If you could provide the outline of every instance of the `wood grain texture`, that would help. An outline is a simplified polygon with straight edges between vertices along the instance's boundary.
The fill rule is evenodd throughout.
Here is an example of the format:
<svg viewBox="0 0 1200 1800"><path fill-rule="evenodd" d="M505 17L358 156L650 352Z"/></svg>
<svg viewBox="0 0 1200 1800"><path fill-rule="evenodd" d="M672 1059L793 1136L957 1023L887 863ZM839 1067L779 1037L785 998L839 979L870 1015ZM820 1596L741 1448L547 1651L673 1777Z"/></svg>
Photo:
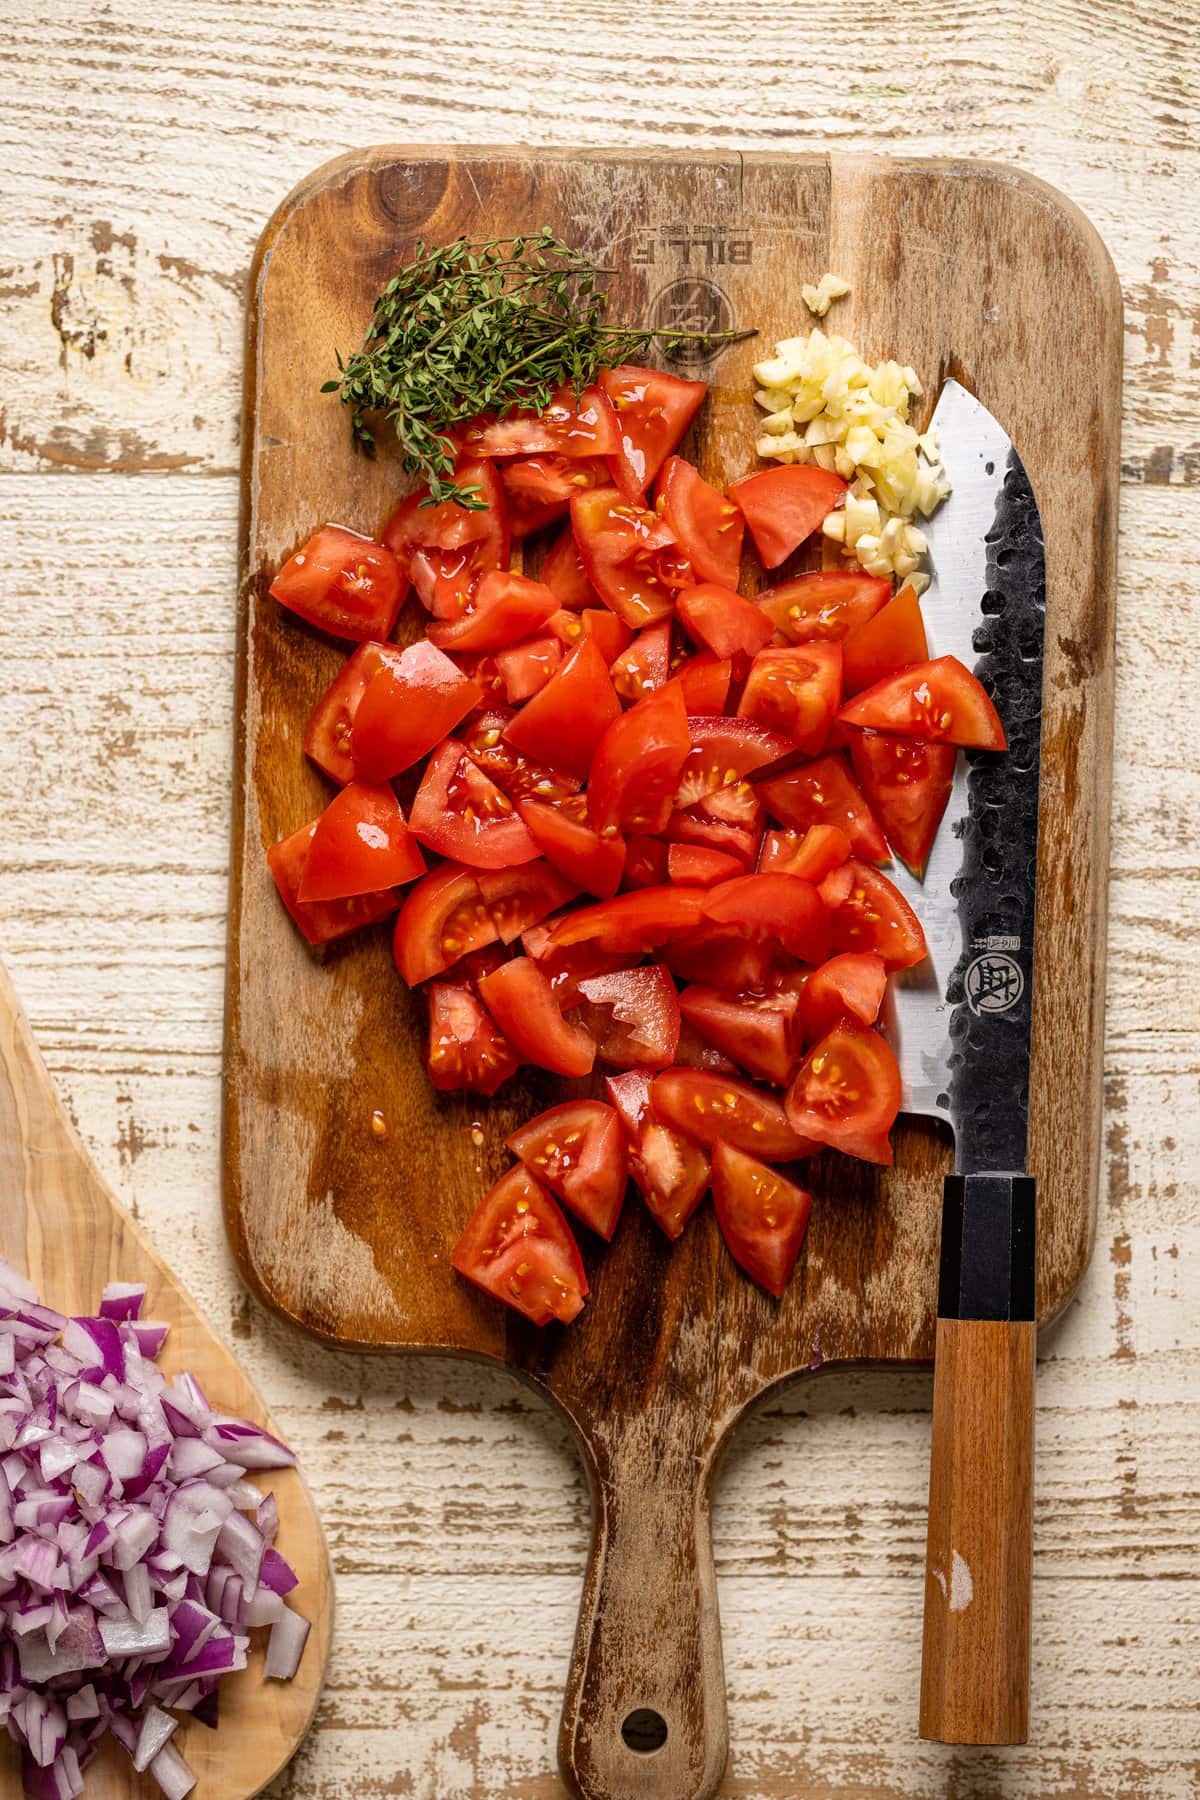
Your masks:
<svg viewBox="0 0 1200 1800"><path fill-rule="evenodd" d="M590 1530L587 1483L563 1421L499 1369L421 1357L364 1361L302 1338L246 1298L223 1241L218 1157L243 295L255 236L282 191L329 155L388 134L447 139L988 156L1041 175L1083 205L1116 258L1126 309L1103 1176L1096 1257L1039 1363L1032 1743L1010 1751L951 1750L915 1741L931 1387L927 1375L840 1371L775 1392L746 1419L715 1482L712 1520L731 1723L727 1800L1183 1800L1195 1792L1200 1629L1194 1569L1199 1455L1200 977L1191 943L1200 894L1194 834L1200 784L1192 734L1160 724L1191 717L1200 599L1191 571L1200 523L1200 249L1185 204L1200 175L1189 70L1193 23L1177 6L1007 0L983 12L920 1L889 13L783 0L542 5L522 0L484 14L445 0L408 12L375 1L160 0L152 16L129 1L6 0L0 132L8 175L0 332L7 375L0 435L0 535L7 583L0 623L0 936L53 1076L93 1158L237 1353L305 1462L338 1570L340 1633L314 1730L273 1792L276 1800L562 1800L553 1749Z"/></svg>
<svg viewBox="0 0 1200 1800"><path fill-rule="evenodd" d="M73 1316L95 1313L106 1281L145 1282L147 1289L144 1315L171 1327L159 1364L167 1375L190 1370L217 1408L273 1427L261 1400L228 1350L211 1332L171 1272L101 1180L61 1108L5 973L0 968L0 1255L33 1282L46 1303ZM195 1800L250 1800L290 1761L312 1718L327 1664L333 1623L333 1587L322 1530L303 1478L295 1469L269 1473L259 1484L276 1495L280 1513L279 1545L299 1576L298 1600L312 1627L297 1675L288 1683L265 1678L265 1633L254 1633L246 1672L221 1684L221 1732L214 1733L184 1716L174 1740L196 1775ZM92 1800L130 1800L158 1789L152 1778L136 1775L128 1756L110 1740L87 1779ZM5 1733L3 1779L19 1783L16 1754Z"/></svg>
<svg viewBox="0 0 1200 1800"><path fill-rule="evenodd" d="M926 1557L920 1717L921 1737L950 1745L1015 1745L1025 1743L1029 1725L1032 1535L1036 1328L1033 1322L939 1318L936 1332L929 1508Z"/></svg>

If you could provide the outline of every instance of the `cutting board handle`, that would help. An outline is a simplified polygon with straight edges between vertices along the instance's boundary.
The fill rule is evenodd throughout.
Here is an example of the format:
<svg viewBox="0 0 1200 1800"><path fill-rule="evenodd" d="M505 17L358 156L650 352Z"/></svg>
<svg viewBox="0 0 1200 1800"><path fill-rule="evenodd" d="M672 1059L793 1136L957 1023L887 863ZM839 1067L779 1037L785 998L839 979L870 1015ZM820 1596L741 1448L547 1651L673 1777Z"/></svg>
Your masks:
<svg viewBox="0 0 1200 1800"><path fill-rule="evenodd" d="M607 1441L586 1445L593 1496L593 1535L560 1730L559 1757L563 1777L575 1800L707 1800L718 1791L728 1748L723 1662L710 1528L709 1460L698 1443L685 1403L664 1420L661 1405L635 1419L626 1418Z"/></svg>

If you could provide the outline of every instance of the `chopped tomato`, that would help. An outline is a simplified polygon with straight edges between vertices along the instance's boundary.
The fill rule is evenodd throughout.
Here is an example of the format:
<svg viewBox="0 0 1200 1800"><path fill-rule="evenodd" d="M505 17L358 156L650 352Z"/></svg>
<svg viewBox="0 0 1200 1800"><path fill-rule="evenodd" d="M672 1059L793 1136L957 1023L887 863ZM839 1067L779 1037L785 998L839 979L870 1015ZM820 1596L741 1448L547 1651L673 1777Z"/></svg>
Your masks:
<svg viewBox="0 0 1200 1800"><path fill-rule="evenodd" d="M858 731L851 744L851 758L859 783L894 852L918 875L922 873L952 790L957 754L956 745Z"/></svg>
<svg viewBox="0 0 1200 1800"><path fill-rule="evenodd" d="M463 1090L492 1096L501 1084L516 1072L520 1063L486 1011L472 983L433 980L426 989L429 1019L428 1073L432 1086L440 1092Z"/></svg>
<svg viewBox="0 0 1200 1800"><path fill-rule="evenodd" d="M332 636L357 642L386 639L391 633L406 591L405 575L389 547L338 526L328 524L311 536L280 570L268 591L285 607Z"/></svg>
<svg viewBox="0 0 1200 1800"><path fill-rule="evenodd" d="M572 526L568 524L547 551L540 572L540 580L558 596L561 606L567 609L577 611L598 605L599 598L584 568Z"/></svg>
<svg viewBox="0 0 1200 1800"><path fill-rule="evenodd" d="M522 1059L559 1075L581 1076L591 1072L597 1048L588 1033L562 1015L547 977L534 959L518 956L481 979L478 985L481 998L507 1040Z"/></svg>
<svg viewBox="0 0 1200 1800"><path fill-rule="evenodd" d="M393 955L400 974L410 988L440 973L465 956L497 941L499 929L480 892L475 871L450 863L426 875L407 895L394 928Z"/></svg>
<svg viewBox="0 0 1200 1800"><path fill-rule="evenodd" d="M736 1064L707 1042L685 1017L681 1022L680 1036L675 1057L676 1065L737 1075L738 1070Z"/></svg>
<svg viewBox="0 0 1200 1800"><path fill-rule="evenodd" d="M664 620L660 624L647 627L640 631L612 664L611 675L615 690L622 700L634 702L665 685L669 677L670 647L670 620Z"/></svg>
<svg viewBox="0 0 1200 1800"><path fill-rule="evenodd" d="M791 464L758 471L733 484L727 492L744 514L760 558L768 569L779 565L820 526L828 514L843 504L848 484L838 476L815 465Z"/></svg>
<svg viewBox="0 0 1200 1800"><path fill-rule="evenodd" d="M579 889L543 858L517 867L497 870L480 870L477 879L480 892L495 922L501 942L510 945L517 937L577 896Z"/></svg>
<svg viewBox="0 0 1200 1800"><path fill-rule="evenodd" d="M511 538L507 504L494 464L485 459L460 459L454 472L457 481L476 490L476 498L484 503L480 509L466 509L451 500L427 507L427 488L410 496L390 518L382 534L384 542L394 551L401 569L412 580L423 605L439 619L456 619L470 606L477 584L484 573L507 568Z"/></svg>
<svg viewBox="0 0 1200 1800"><path fill-rule="evenodd" d="M945 656L890 675L858 695L838 715L846 724L929 741L943 741L966 747L997 751L1008 747L1003 727L993 704L980 682L955 656Z"/></svg>
<svg viewBox="0 0 1200 1800"><path fill-rule="evenodd" d="M537 695L529 701L505 729L506 740L526 756L586 778L600 744L612 723L621 717L621 709L603 657L593 641L586 636Z"/></svg>
<svg viewBox="0 0 1200 1800"><path fill-rule="evenodd" d="M847 860L851 852L850 838L838 826L816 824L804 832L787 829L769 831L765 834L759 858L758 871L790 874L816 884Z"/></svg>
<svg viewBox="0 0 1200 1800"><path fill-rule="evenodd" d="M663 372L633 365L601 370L599 382L615 408L622 445L609 461L613 480L628 498L636 498L647 491L666 459L681 440L704 399L708 384L701 381L689 381Z"/></svg>
<svg viewBox="0 0 1200 1800"><path fill-rule="evenodd" d="M673 610L675 590L690 583L694 577L667 523L657 514L611 487L578 494L571 502L572 523L583 566L602 600L628 625L636 630L665 618Z"/></svg>
<svg viewBox="0 0 1200 1800"><path fill-rule="evenodd" d="M618 422L607 394L601 387L587 387L577 396L568 382L555 393L546 408L540 411L514 409L502 418L485 418L469 424L464 435L466 446L473 455L491 457L536 456L555 454L569 458L602 457L620 453L620 434Z"/></svg>
<svg viewBox="0 0 1200 1800"><path fill-rule="evenodd" d="M667 852L667 875L671 881L708 887L745 872L738 858L725 852L701 845L671 844Z"/></svg>
<svg viewBox="0 0 1200 1800"><path fill-rule="evenodd" d="M484 869L506 868L534 860L539 848L514 809L514 804L473 761L460 741L448 737L430 758L410 810L410 829L426 846L453 861Z"/></svg>
<svg viewBox="0 0 1200 1800"><path fill-rule="evenodd" d="M725 1243L735 1261L758 1283L777 1298L782 1297L806 1235L813 1196L758 1160L721 1141L714 1148L712 1171L714 1206Z"/></svg>
<svg viewBox="0 0 1200 1800"><path fill-rule="evenodd" d="M479 582L474 604L469 611L454 620L436 623L428 627L427 636L441 648L459 651L495 651L516 643L537 631L558 609L558 598L547 586L511 571L495 570L484 575Z"/></svg>
<svg viewBox="0 0 1200 1800"><path fill-rule="evenodd" d="M671 975L661 965L652 964L633 969L584 977L575 984L578 998L574 1014L595 1043L597 1056L603 1062L620 1067L664 1068L672 1065L680 1031L680 1005Z"/></svg>
<svg viewBox="0 0 1200 1800"><path fill-rule="evenodd" d="M578 982L593 976L638 967L638 955L607 953L587 943L567 948L556 948L551 939L558 920L548 919L524 931L521 941L525 952L539 963L551 983L561 1008L567 1011L578 994Z"/></svg>
<svg viewBox="0 0 1200 1800"><path fill-rule="evenodd" d="M784 775L762 780L755 788L773 818L802 832L817 824L834 824L849 837L854 854L872 861L887 860L887 845L843 754L827 754Z"/></svg>
<svg viewBox="0 0 1200 1800"><path fill-rule="evenodd" d="M730 589L707 582L686 588L678 595L676 606L678 616L691 637L718 658L742 658L742 664L761 650L774 634L774 627L755 604Z"/></svg>
<svg viewBox="0 0 1200 1800"><path fill-rule="evenodd" d="M306 726L302 742L304 751L326 774L343 786L354 778L355 771L351 750L354 721L365 690L382 664L385 653L381 646L372 641L358 646L317 703Z"/></svg>
<svg viewBox="0 0 1200 1800"><path fill-rule="evenodd" d="M378 650L375 655L375 672L366 685L353 716L351 731L351 753L356 773L370 781L383 781L409 768L432 749L483 701L482 688L460 671L453 661L430 643L419 640L403 650Z"/></svg>
<svg viewBox="0 0 1200 1800"><path fill-rule="evenodd" d="M602 1101L585 1099L549 1108L508 1136L505 1143L536 1179L544 1184L578 1217L607 1241L612 1238L624 1201L627 1181L627 1150L624 1130L617 1111Z"/></svg>
<svg viewBox="0 0 1200 1800"><path fill-rule="evenodd" d="M789 953L808 963L820 963L830 952L830 927L826 906L814 884L791 875L773 873L742 875L709 890L704 897L705 916L718 925L734 928L749 937L779 944Z"/></svg>
<svg viewBox="0 0 1200 1800"><path fill-rule="evenodd" d="M698 846L734 857L746 872L753 871L757 860L762 836L762 807L755 805L747 817L733 820L713 817L706 804L695 809L673 811L664 834L668 842ZM719 790L712 800L724 811L738 798L737 789Z"/></svg>
<svg viewBox="0 0 1200 1800"><path fill-rule="evenodd" d="M393 889L329 901L301 902L299 893L317 821L312 821L267 850L267 862L281 899L307 942L313 945L323 944L386 917L397 908L399 897Z"/></svg>
<svg viewBox="0 0 1200 1800"><path fill-rule="evenodd" d="M769 1162L798 1159L812 1153L813 1141L792 1128L779 1098L738 1079L705 1071L675 1067L655 1077L650 1086L651 1106L656 1117L666 1125L709 1147L721 1140Z"/></svg>
<svg viewBox="0 0 1200 1800"><path fill-rule="evenodd" d="M819 891L831 913L833 948L838 951L871 951L881 956L889 970L905 968L920 962L928 952L924 933L915 913L891 881L872 865L852 858L820 882Z"/></svg>
<svg viewBox="0 0 1200 1800"><path fill-rule="evenodd" d="M774 974L778 957L777 949L768 942L748 939L739 931L720 929L707 925L669 943L663 951L663 959L675 975L685 981L710 985L730 992L739 993L766 987Z"/></svg>
<svg viewBox="0 0 1200 1800"><path fill-rule="evenodd" d="M874 952L840 954L831 958L809 976L799 1000L799 1021L804 1043L811 1045L824 1036L844 1017L850 1016L866 1026L875 1023L886 990L887 968L882 958Z"/></svg>
<svg viewBox="0 0 1200 1800"><path fill-rule="evenodd" d="M626 856L621 885L625 890L658 886L668 882L668 848L659 838L645 834L631 834L626 841Z"/></svg>
<svg viewBox="0 0 1200 1800"><path fill-rule="evenodd" d="M656 491L656 507L666 515L683 551L691 563L700 581L717 583L728 589L737 589L745 521L738 507L702 478L693 465L680 457L671 455L663 466Z"/></svg>
<svg viewBox="0 0 1200 1800"><path fill-rule="evenodd" d="M683 767L693 744L684 702L680 690L667 688L640 701L608 727L596 751L587 788L589 821L603 835L621 831L659 832L666 826Z"/></svg>
<svg viewBox="0 0 1200 1800"><path fill-rule="evenodd" d="M568 514L570 498L577 492L609 483L607 463L600 457L581 458L563 455L546 454L513 458L500 464L500 477L504 487L510 515L513 539L519 540Z"/></svg>
<svg viewBox="0 0 1200 1800"><path fill-rule="evenodd" d="M783 636L793 644L842 639L883 609L891 594L891 577L874 577L855 570L823 570L803 574L758 594L757 602Z"/></svg>
<svg viewBox="0 0 1200 1800"><path fill-rule="evenodd" d="M559 637L568 650L576 648L584 637L591 638L608 669L617 660L634 639L634 632L605 607L589 607L579 613L562 608L547 621L549 628Z"/></svg>
<svg viewBox="0 0 1200 1800"><path fill-rule="evenodd" d="M392 787L353 781L338 793L316 822L297 895L303 905L376 893L408 883L425 872L425 861L407 826Z"/></svg>
<svg viewBox="0 0 1200 1800"><path fill-rule="evenodd" d="M726 990L697 983L685 988L679 998L680 1013L705 1039L750 1074L775 1083L786 1084L795 1065L794 1022L798 1002L796 994L785 990L760 994L751 993L733 994Z"/></svg>
<svg viewBox="0 0 1200 1800"><path fill-rule="evenodd" d="M509 742L505 732L516 716L514 712L499 707L473 718L463 732L463 741L472 759L513 802L527 797L553 803L562 801L577 793L581 785L580 779L563 770L550 768L526 757Z"/></svg>
<svg viewBox="0 0 1200 1800"><path fill-rule="evenodd" d="M790 741L754 720L696 716L688 720L692 747L684 764L675 795L675 806L683 811L699 807L708 819L757 831L761 826L764 802L747 778L756 770L774 762L795 749ZM714 841L711 847L730 847Z"/></svg>
<svg viewBox="0 0 1200 1800"><path fill-rule="evenodd" d="M602 836L569 808L531 799L518 802L519 814L542 854L570 880L583 890L604 900L615 894L620 884L626 858L626 843L620 835Z"/></svg>
<svg viewBox="0 0 1200 1800"><path fill-rule="evenodd" d="M879 1032L845 1018L814 1045L787 1092L786 1115L796 1131L863 1160L890 1166L893 1159L888 1133L898 1113L902 1095L901 1075L893 1052Z"/></svg>
<svg viewBox="0 0 1200 1800"><path fill-rule="evenodd" d="M500 1178L473 1213L451 1255L452 1266L475 1285L542 1326L553 1318L568 1323L579 1314L589 1288L578 1249L569 1227L551 1194L519 1165Z"/></svg>
<svg viewBox="0 0 1200 1800"><path fill-rule="evenodd" d="M657 1121L650 1110L648 1077L641 1071L633 1071L605 1079L606 1092L621 1118L629 1145L629 1172L642 1193L651 1214L670 1239L678 1239L708 1187L710 1174L709 1157L691 1140Z"/></svg>
<svg viewBox="0 0 1200 1800"><path fill-rule="evenodd" d="M708 652L702 652L691 657L681 665L673 679L681 688L689 715L720 715L725 707L732 675L732 663L730 659L718 659Z"/></svg>
<svg viewBox="0 0 1200 1800"><path fill-rule="evenodd" d="M680 937L699 926L704 918L704 890L653 886L621 895L565 916L556 927L551 941L556 948L592 942L600 949L615 953L647 952Z"/></svg>
<svg viewBox="0 0 1200 1800"><path fill-rule="evenodd" d="M495 653L495 665L503 686L504 697L510 705L521 705L542 691L564 660L564 651L561 639L548 633L531 637Z"/></svg>
<svg viewBox="0 0 1200 1800"><path fill-rule="evenodd" d="M848 633L843 645L844 661L843 681L846 695L853 695L895 672L928 659L928 645L918 597L911 586L906 586L886 606Z"/></svg>
<svg viewBox="0 0 1200 1800"><path fill-rule="evenodd" d="M790 739L803 753L814 757L825 747L829 728L841 701L842 673L842 648L837 642L763 650L753 660L738 709L739 716L756 720Z"/></svg>

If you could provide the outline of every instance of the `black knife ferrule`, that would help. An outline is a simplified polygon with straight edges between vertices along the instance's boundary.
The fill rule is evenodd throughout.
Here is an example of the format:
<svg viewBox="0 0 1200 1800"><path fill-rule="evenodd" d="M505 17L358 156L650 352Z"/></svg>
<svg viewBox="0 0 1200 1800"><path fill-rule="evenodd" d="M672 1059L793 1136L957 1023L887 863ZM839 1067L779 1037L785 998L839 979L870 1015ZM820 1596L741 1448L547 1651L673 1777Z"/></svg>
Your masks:
<svg viewBox="0 0 1200 1800"><path fill-rule="evenodd" d="M938 1314L943 1319L1028 1321L1036 1318L1036 1189L1034 1179L1027 1174L976 1172L945 1176L941 1242Z"/></svg>

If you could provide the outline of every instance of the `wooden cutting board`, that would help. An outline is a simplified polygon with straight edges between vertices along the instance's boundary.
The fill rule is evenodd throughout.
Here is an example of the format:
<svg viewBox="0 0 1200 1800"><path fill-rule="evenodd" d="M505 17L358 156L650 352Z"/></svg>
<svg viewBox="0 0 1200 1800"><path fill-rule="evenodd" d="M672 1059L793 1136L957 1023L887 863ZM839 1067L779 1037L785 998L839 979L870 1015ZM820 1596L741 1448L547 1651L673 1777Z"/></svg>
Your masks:
<svg viewBox="0 0 1200 1800"><path fill-rule="evenodd" d="M302 724L345 652L282 613L266 592L278 564L325 518L373 533L404 491L395 457L354 458L342 408L317 392L340 350L356 347L376 291L416 244L550 227L612 269L615 318L758 327L760 336L693 367L712 387L686 451L718 482L755 467L751 366L780 338L809 328L798 289L830 268L853 284L827 321L873 359L894 355L921 371L930 410L944 376L955 375L1003 421L1023 456L1043 509L1048 578L1038 952L1030 1158L1041 1185L1040 1318L1050 1320L1073 1294L1091 1252L1098 1163L1122 309L1114 269L1093 230L1065 199L1027 176L985 164L747 155L391 149L355 153L321 169L283 204L264 234L253 273L249 320L242 539L242 620L225 1077L225 1202L231 1243L246 1280L276 1309L327 1341L367 1349L447 1349L504 1361L555 1398L579 1434L592 1482L595 1532L559 1745L565 1779L580 1796L689 1800L715 1791L727 1755L722 1666L708 1520L712 1470L733 1424L752 1400L786 1375L853 1361L918 1362L932 1356L940 1186L951 1148L924 1122L901 1123L891 1172L828 1157L813 1168L818 1202L797 1276L778 1305L735 1272L707 1207L672 1248L633 1198L611 1249L585 1249L592 1296L575 1326L538 1332L452 1276L447 1255L480 1193L508 1163L504 1134L564 1090L534 1075L491 1102L436 1097L421 1065L421 1008L394 976L384 926L313 959L276 901L263 848L320 811L330 793L299 751ZM631 1724L638 1708L659 1715L668 1735L651 1754ZM390 1128L380 1140L369 1123L378 1109Z"/></svg>

